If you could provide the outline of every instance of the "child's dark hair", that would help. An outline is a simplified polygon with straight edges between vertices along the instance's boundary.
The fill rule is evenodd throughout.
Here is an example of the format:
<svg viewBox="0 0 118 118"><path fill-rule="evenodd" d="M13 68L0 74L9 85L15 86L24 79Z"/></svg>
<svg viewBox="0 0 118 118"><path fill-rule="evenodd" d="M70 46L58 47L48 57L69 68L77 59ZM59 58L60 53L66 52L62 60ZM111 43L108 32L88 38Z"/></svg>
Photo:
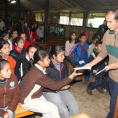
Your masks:
<svg viewBox="0 0 118 118"><path fill-rule="evenodd" d="M2 59L0 59L0 71L1 71L6 63L10 63L6 60Z"/></svg>
<svg viewBox="0 0 118 118"><path fill-rule="evenodd" d="M46 56L49 55L46 51L41 51L43 50L39 51L39 50L35 52L34 57L34 64L38 62L39 61L43 61Z"/></svg>
<svg viewBox="0 0 118 118"><path fill-rule="evenodd" d="M18 44L20 40L24 40L23 41L25 40L20 37L18 37L13 40L13 44L15 45L15 43Z"/></svg>
<svg viewBox="0 0 118 118"><path fill-rule="evenodd" d="M97 41L95 45L95 46L99 46L97 45L102 44L102 42L101 41Z"/></svg>
<svg viewBox="0 0 118 118"><path fill-rule="evenodd" d="M22 36L20 35L25 34L26 36L26 33L25 32L21 32L19 36Z"/></svg>
<svg viewBox="0 0 118 118"><path fill-rule="evenodd" d="M1 32L0 37L3 38L9 33L5 30L4 30L2 31Z"/></svg>
<svg viewBox="0 0 118 118"><path fill-rule="evenodd" d="M14 34L12 33L16 31L18 34L18 31L14 29L14 30L11 31L12 36Z"/></svg>
<svg viewBox="0 0 118 118"><path fill-rule="evenodd" d="M37 46L32 44L33 45L29 45L26 50L27 54L29 51L31 47L32 49L32 47L37 49L38 50Z"/></svg>
<svg viewBox="0 0 118 118"><path fill-rule="evenodd" d="M65 51L64 50L61 46L57 45L56 45L52 47L50 52L51 56L55 55L56 57L61 51Z"/></svg>
<svg viewBox="0 0 118 118"><path fill-rule="evenodd" d="M87 34L81 33L79 37L80 38L83 36L87 36L85 35Z"/></svg>
<svg viewBox="0 0 118 118"><path fill-rule="evenodd" d="M73 42L72 41L72 37L71 39L72 35L76 32L71 32L69 35L69 43Z"/></svg>
<svg viewBox="0 0 118 118"><path fill-rule="evenodd" d="M7 42L9 41L3 40L5 39L0 38L0 49L2 49L5 44L8 44L11 45Z"/></svg>
<svg viewBox="0 0 118 118"><path fill-rule="evenodd" d="M99 39L97 35L93 35L92 40L93 42L95 39Z"/></svg>

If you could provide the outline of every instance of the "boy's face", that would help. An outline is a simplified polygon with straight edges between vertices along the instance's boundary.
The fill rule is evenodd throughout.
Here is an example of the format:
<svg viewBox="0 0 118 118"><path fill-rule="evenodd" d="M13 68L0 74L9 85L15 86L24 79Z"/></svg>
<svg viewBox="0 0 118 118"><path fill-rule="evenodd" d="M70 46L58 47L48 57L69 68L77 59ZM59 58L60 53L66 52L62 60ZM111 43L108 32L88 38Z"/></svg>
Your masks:
<svg viewBox="0 0 118 118"><path fill-rule="evenodd" d="M83 43L86 43L87 37L85 36L81 36L80 40L82 44Z"/></svg>
<svg viewBox="0 0 118 118"><path fill-rule="evenodd" d="M12 35L12 36L14 40L17 36L18 38L18 32L16 31L14 31Z"/></svg>
<svg viewBox="0 0 118 118"><path fill-rule="evenodd" d="M98 46L96 46L96 48L98 51L99 53L101 50L102 44L98 44Z"/></svg>
<svg viewBox="0 0 118 118"><path fill-rule="evenodd" d="M97 39L93 40L93 44L97 44L95 43L100 39L96 38Z"/></svg>

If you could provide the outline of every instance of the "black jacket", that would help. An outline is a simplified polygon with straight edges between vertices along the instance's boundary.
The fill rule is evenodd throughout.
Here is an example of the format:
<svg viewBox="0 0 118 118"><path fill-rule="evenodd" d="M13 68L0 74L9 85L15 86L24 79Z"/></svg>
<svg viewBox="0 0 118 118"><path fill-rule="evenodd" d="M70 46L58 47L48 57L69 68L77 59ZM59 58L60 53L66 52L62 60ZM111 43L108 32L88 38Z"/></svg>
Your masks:
<svg viewBox="0 0 118 118"><path fill-rule="evenodd" d="M20 53L15 50L15 48L12 50L11 50L10 54L13 56L17 57L21 63L21 60L25 57L26 53L26 49L24 47L21 52L22 53Z"/></svg>
<svg viewBox="0 0 118 118"><path fill-rule="evenodd" d="M60 71L56 69L56 68L52 62L51 60L50 65L47 69L46 67L46 71L47 75L50 79L53 79L55 81L59 81L64 79L64 78L68 77L68 72L67 65L64 59L64 62L60 64ZM48 89L49 88L43 88L43 92L56 92L56 91Z"/></svg>

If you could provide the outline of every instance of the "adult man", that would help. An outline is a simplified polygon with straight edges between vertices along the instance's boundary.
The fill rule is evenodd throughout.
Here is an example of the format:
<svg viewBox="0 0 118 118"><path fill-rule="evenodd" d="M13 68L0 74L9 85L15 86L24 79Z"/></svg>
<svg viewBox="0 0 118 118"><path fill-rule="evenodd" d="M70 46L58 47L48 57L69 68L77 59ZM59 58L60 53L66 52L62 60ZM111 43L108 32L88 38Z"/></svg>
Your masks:
<svg viewBox="0 0 118 118"><path fill-rule="evenodd" d="M109 29L105 34L103 38L103 42L101 51L99 55L91 62L86 65L86 66L90 65L92 67L98 63L102 60L108 55L109 57L109 65L108 65L106 70L109 70L109 86L111 94L110 109L110 111L107 117L108 118L114 118L114 114L116 103L117 96L118 92L118 9L112 9L107 12L106 17L107 25Z"/></svg>

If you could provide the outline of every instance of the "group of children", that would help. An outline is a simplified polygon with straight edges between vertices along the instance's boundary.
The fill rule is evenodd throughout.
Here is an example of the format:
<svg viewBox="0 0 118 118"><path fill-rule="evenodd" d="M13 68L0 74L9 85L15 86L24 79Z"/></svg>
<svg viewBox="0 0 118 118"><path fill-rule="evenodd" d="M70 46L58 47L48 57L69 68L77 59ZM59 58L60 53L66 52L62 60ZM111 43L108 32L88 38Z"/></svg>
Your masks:
<svg viewBox="0 0 118 118"><path fill-rule="evenodd" d="M98 34L96 33L94 34L92 38L92 42L90 43L87 42L87 36L86 32L80 34L79 38L76 38L76 36L75 32L71 32L70 35L69 39L65 44L65 51L66 59L72 64L73 68L75 64L80 67L84 66L89 62L96 58L99 53L100 53L101 49L102 41L100 39ZM85 82L88 86L87 89L87 93L90 95L92 95L92 89L96 88L100 93L102 93L108 91L108 81L106 76L109 74L105 73L107 72L101 73L96 76L96 73L103 69L104 69L107 64L108 60L108 57L105 59L100 63L92 68L92 76L95 80L94 82L90 82L90 74L91 74L88 70L84 70L83 74L84 76L84 84ZM103 78L104 75L104 81L102 80Z"/></svg>
<svg viewBox="0 0 118 118"><path fill-rule="evenodd" d="M37 113L41 113L43 114L43 118L68 118L72 116L76 115L79 113L78 104L73 95L69 92L68 88L70 87L69 83L77 76L82 74L83 73L78 73L75 71L70 75L68 75L68 71L66 63L64 57L65 59L65 54L64 49L57 45L53 47L50 51L50 57L49 54L45 51L39 50L37 46L34 45L27 42L25 33L20 33L19 37L18 35L18 31L14 30L12 32L12 37L13 38L9 39L9 35L6 31L1 32L0 45L0 117L10 118L14 118L15 116L15 110L17 106L18 102L20 102L22 107L26 109ZM10 41L11 43L8 42Z"/></svg>

